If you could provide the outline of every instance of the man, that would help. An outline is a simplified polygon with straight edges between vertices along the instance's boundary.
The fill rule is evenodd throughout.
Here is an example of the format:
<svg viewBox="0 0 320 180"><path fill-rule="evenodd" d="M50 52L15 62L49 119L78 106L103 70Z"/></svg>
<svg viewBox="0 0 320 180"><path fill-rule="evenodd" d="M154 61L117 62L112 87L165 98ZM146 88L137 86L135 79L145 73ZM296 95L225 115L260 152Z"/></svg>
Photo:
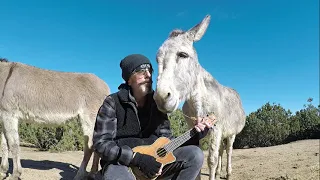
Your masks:
<svg viewBox="0 0 320 180"><path fill-rule="evenodd" d="M158 138L162 136L172 139L172 133L170 127L170 122L167 115L158 110L153 98L152 79L153 68L148 58L140 54L133 54L126 57L119 63L122 70L122 78L126 81L118 87L119 91L108 96L104 101L97 114L93 140L95 152L100 153L103 178L107 180L121 179L128 180L135 179L129 167L138 167L146 176L150 178L156 175L160 178L168 178L188 180L195 179L199 172L202 166L204 157L202 150L197 146L187 144L193 144L206 135L207 131L213 125L197 121L195 127L199 133L183 145L173 152L176 158L176 161L163 167L161 163L157 162L155 158L151 156L138 153L133 153L132 148L143 145L150 145Z"/></svg>

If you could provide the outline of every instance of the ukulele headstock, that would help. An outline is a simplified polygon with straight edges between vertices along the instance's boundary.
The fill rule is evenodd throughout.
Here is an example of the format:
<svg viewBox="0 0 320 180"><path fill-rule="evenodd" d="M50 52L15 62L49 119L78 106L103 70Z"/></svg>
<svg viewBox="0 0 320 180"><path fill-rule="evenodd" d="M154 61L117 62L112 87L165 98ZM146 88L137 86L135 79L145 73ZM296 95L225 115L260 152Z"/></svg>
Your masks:
<svg viewBox="0 0 320 180"><path fill-rule="evenodd" d="M216 115L215 117L214 113L208 113L207 116L202 119L202 122L207 122L215 125L215 123L217 120L216 119Z"/></svg>
<svg viewBox="0 0 320 180"><path fill-rule="evenodd" d="M214 124L214 127L217 120L216 119L216 115L215 117L214 113L208 113L206 116L202 117L201 121L199 122L207 122L213 124ZM198 120L196 117L191 117L191 118L194 122L195 125Z"/></svg>

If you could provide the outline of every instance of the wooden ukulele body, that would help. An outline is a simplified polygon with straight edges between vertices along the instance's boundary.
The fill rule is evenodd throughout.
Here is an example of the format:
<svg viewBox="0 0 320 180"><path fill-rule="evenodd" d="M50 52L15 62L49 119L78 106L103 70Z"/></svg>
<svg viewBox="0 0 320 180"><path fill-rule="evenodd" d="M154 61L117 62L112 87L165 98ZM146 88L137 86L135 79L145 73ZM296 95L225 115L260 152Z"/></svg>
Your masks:
<svg viewBox="0 0 320 180"><path fill-rule="evenodd" d="M154 143L150 145L140 146L133 148L133 152L138 152L142 154L146 154L155 157L157 162L162 163L162 166L165 166L167 164L174 162L176 159L172 152L166 152L165 149L163 149L165 145L171 142L171 140L165 137L159 137ZM150 180L136 167L131 167L132 171L138 180ZM157 178L158 177L155 177L151 179L153 180Z"/></svg>
<svg viewBox="0 0 320 180"><path fill-rule="evenodd" d="M175 161L176 161L176 159L172 152L177 148L196 134L198 133L196 129L192 128L187 131L178 137L172 140L169 139L165 137L161 137L156 140L152 145L136 146L138 147L133 148L133 152L138 152L142 154L146 154L152 156L157 159L156 160L156 161L162 163L162 166L164 166ZM140 180L150 180L136 167L131 167L132 171L136 178ZM212 114L207 114L207 118L202 119L202 122L214 123L215 119L213 112ZM153 180L157 178L157 176L151 179L152 180ZM196 117L192 119L196 120Z"/></svg>

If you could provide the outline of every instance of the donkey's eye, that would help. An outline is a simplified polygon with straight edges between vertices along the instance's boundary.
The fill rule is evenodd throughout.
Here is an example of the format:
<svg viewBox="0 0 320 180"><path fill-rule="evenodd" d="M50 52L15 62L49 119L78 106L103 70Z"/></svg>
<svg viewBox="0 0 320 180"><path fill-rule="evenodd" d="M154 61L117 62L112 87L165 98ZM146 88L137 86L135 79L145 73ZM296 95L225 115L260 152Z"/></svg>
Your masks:
<svg viewBox="0 0 320 180"><path fill-rule="evenodd" d="M186 58L190 56L186 53L184 52L178 52L177 55L182 58Z"/></svg>

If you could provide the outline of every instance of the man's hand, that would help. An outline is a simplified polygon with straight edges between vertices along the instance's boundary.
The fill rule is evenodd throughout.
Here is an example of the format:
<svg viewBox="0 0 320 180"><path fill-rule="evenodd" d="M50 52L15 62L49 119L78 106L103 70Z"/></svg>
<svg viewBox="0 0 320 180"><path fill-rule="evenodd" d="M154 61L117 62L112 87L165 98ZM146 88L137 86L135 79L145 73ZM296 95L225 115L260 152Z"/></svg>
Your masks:
<svg viewBox="0 0 320 180"><path fill-rule="evenodd" d="M206 127L207 128L209 129L213 127L213 126L216 122L217 121L215 116L213 115L209 115L211 116L201 117L197 117L197 119L195 121L195 129L199 132L204 131Z"/></svg>
<svg viewBox="0 0 320 180"><path fill-rule="evenodd" d="M139 167L142 172L149 178L151 179L152 178L156 175L160 175L162 172L162 164L156 161L156 159L152 156L144 154L143 154L137 152L131 162L132 165Z"/></svg>

